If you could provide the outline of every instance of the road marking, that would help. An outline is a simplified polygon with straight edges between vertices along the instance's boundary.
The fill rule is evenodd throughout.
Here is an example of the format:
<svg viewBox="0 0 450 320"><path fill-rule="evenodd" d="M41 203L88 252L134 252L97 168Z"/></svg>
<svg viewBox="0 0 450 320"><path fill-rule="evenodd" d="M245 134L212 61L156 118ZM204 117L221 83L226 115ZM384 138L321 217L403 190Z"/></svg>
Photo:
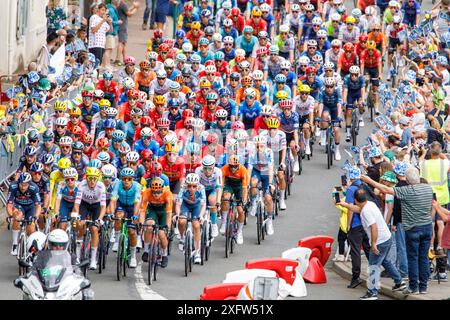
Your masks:
<svg viewBox="0 0 450 320"><path fill-rule="evenodd" d="M167 300L167 299L151 289L150 288L146 283L142 275L142 260L137 266L137 267L134 274L135 278L135 283L138 293L143 300Z"/></svg>

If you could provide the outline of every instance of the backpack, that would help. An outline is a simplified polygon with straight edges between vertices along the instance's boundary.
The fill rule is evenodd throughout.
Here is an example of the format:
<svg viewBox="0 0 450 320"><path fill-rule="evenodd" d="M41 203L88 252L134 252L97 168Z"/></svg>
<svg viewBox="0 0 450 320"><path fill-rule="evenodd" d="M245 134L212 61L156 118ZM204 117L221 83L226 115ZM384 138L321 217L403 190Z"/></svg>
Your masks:
<svg viewBox="0 0 450 320"><path fill-rule="evenodd" d="M358 189L362 189L366 191L367 196L367 200L370 201L374 202L380 210L382 209L382 205L381 201L375 194L373 190L369 185L362 181Z"/></svg>

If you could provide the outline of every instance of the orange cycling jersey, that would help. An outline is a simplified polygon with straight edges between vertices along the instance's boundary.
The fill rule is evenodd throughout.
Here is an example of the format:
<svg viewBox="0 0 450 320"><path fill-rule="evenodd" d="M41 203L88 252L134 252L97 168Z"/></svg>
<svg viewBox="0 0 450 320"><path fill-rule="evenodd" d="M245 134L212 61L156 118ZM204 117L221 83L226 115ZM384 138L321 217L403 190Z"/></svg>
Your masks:
<svg viewBox="0 0 450 320"><path fill-rule="evenodd" d="M156 76L155 72L151 71L152 72L149 72L148 76L144 76L142 72L138 72L135 78L135 88L139 90L139 86L148 87L150 87L150 84L152 80L156 78Z"/></svg>
<svg viewBox="0 0 450 320"><path fill-rule="evenodd" d="M239 164L239 168L233 173L231 172L229 168L229 164L226 164L226 165L222 167L222 174L224 178L222 184L224 187L226 178L236 181L242 180L242 186L243 188L248 186L249 179L248 174L248 170L241 164Z"/></svg>
<svg viewBox="0 0 450 320"><path fill-rule="evenodd" d="M385 47L385 38L381 32L379 32L377 38L372 31L368 35L368 41L375 41L378 50L379 48L379 50L384 47Z"/></svg>
<svg viewBox="0 0 450 320"><path fill-rule="evenodd" d="M151 206L161 206L165 205L166 212L168 213L172 213L173 197L173 196L170 190L165 188L163 191L162 195L160 197L156 198L151 191L151 188L147 188L142 194L142 200L140 209L144 211L144 213L147 209L147 207L150 203Z"/></svg>

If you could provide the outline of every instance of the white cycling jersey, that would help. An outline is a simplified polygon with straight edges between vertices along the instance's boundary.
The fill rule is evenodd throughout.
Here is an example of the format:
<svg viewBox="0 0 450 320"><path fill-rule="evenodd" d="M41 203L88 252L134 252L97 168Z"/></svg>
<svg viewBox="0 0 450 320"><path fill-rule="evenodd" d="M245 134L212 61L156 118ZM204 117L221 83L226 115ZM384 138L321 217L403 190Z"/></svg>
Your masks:
<svg viewBox="0 0 450 320"><path fill-rule="evenodd" d="M222 186L222 172L220 168L214 167L213 173L212 173L210 177L207 177L204 171L202 166L196 168L195 172L200 178L200 183L204 186L206 191L209 191L214 189L219 188Z"/></svg>
<svg viewBox="0 0 450 320"><path fill-rule="evenodd" d="M265 137L267 140L267 145L274 153L274 155L286 148L287 144L286 139L286 135L283 131L279 130L277 130L274 136L270 136L269 130L265 130L259 135Z"/></svg>
<svg viewBox="0 0 450 320"><path fill-rule="evenodd" d="M310 114L310 113L314 111L315 104L315 100L310 94L306 100L307 101L302 101L300 95L297 95L294 99L293 101L294 109L299 115L300 116L306 116Z"/></svg>
<svg viewBox="0 0 450 320"><path fill-rule="evenodd" d="M104 185L101 181L97 181L96 185L93 189L89 188L87 180L81 182L78 188L78 194L77 192L75 203L79 205L82 201L91 204L100 203L101 206L106 206L106 189Z"/></svg>

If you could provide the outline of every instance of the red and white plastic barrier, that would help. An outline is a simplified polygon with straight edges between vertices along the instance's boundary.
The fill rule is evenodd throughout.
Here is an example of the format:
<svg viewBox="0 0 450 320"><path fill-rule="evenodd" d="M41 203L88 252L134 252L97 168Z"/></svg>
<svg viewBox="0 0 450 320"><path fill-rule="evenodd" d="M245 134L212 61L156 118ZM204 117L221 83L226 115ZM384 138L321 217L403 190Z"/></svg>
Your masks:
<svg viewBox="0 0 450 320"><path fill-rule="evenodd" d="M332 243L334 242L334 238L327 236L313 236L302 239L298 241L298 246L311 249L311 253L308 267L306 271L303 275L303 279L308 282L316 284L325 283L327 282L327 280L325 272L324 267L328 260L331 254Z"/></svg>

